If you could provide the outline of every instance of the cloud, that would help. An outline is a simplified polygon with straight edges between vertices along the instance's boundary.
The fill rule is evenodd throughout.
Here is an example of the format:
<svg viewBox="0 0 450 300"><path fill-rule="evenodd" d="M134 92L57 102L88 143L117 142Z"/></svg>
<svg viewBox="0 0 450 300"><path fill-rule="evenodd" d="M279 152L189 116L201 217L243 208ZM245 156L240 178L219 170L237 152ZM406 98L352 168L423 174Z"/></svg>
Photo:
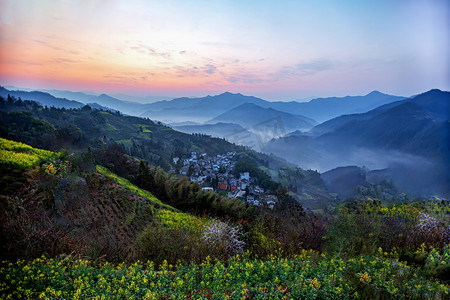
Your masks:
<svg viewBox="0 0 450 300"><path fill-rule="evenodd" d="M217 67L211 64L207 64L207 65L204 66L206 67L203 67L204 72L208 74L214 74L216 72L217 68Z"/></svg>
<svg viewBox="0 0 450 300"><path fill-rule="evenodd" d="M32 40L32 41L38 44L40 44L54 50L58 51L62 51L65 50L60 47L56 46L55 46L52 44L46 41L39 40L35 39Z"/></svg>
<svg viewBox="0 0 450 300"><path fill-rule="evenodd" d="M26 65L34 66L34 65L38 66L42 66L43 64L38 62L24 61L18 61L18 63Z"/></svg>
<svg viewBox="0 0 450 300"><path fill-rule="evenodd" d="M328 71L336 68L336 63L324 59L322 60L314 60L312 61L299 63L291 66L284 66L280 68L277 72L268 74L275 80L283 79L287 77L310 76L314 75L318 73Z"/></svg>
<svg viewBox="0 0 450 300"><path fill-rule="evenodd" d="M226 80L231 83L235 84L235 83L254 84L265 82L266 80L263 79L255 75L251 74L242 74L236 75L229 76Z"/></svg>
<svg viewBox="0 0 450 300"><path fill-rule="evenodd" d="M189 67L179 66L175 66L174 69L176 70L177 76L178 77L194 77L199 75L199 71L197 67Z"/></svg>
<svg viewBox="0 0 450 300"><path fill-rule="evenodd" d="M146 54L153 57L162 57L166 59L167 59L171 58L172 54L168 52L166 52L158 51L151 47L143 44L139 44L139 45L129 47L130 49L138 52L144 54ZM120 49L115 49L118 51L123 54L123 50L119 48Z"/></svg>
<svg viewBox="0 0 450 300"><path fill-rule="evenodd" d="M295 69L299 70L297 71L306 75L312 75L319 72L330 70L334 68L334 64L331 61L327 60L315 60L317 61L305 62L307 63L302 63L295 65Z"/></svg>
<svg viewBox="0 0 450 300"><path fill-rule="evenodd" d="M205 73L209 75L213 75L217 72L218 68L216 65L210 64L206 64L202 66L187 66L189 67L181 66L176 66L174 67L177 73L177 77L198 77L205 76Z"/></svg>
<svg viewBox="0 0 450 300"><path fill-rule="evenodd" d="M110 82L116 84L125 84L136 83L139 81L135 78L130 76L124 76L109 74L102 76Z"/></svg>
<svg viewBox="0 0 450 300"><path fill-rule="evenodd" d="M75 63L79 62L79 61L66 58L53 58L52 61L58 64L65 63Z"/></svg>

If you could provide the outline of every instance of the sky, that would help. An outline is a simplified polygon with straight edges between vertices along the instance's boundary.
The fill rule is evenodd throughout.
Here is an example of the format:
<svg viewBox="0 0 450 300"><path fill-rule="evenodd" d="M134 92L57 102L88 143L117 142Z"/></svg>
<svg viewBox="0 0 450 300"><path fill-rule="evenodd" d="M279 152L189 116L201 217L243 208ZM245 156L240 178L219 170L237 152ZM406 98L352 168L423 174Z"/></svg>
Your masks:
<svg viewBox="0 0 450 300"><path fill-rule="evenodd" d="M410 96L434 88L450 91L450 0L380 0L374 1L324 0L268 1L262 0L208 1L93 0L0 0L0 84L39 89L62 89L114 94L120 93L138 96L152 95L173 96L201 96L218 94L226 91L252 95L268 100L286 101L313 96L330 96L363 95L375 90L394 95Z"/></svg>

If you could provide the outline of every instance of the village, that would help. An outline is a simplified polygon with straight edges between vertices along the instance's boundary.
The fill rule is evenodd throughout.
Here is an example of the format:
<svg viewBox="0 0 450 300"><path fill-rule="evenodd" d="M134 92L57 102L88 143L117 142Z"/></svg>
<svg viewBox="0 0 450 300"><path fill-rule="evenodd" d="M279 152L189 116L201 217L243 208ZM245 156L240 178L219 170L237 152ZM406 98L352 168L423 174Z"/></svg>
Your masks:
<svg viewBox="0 0 450 300"><path fill-rule="evenodd" d="M235 163L233 159L237 152L229 152L225 154L220 154L211 157L204 153L191 152L191 157L182 159L179 174L187 176L192 182L196 182L206 191L215 191L222 195L232 198L237 198L259 207L266 207L273 209L278 202L277 197L266 190L255 184L257 179L251 177L249 172L242 172L237 176L233 175L233 171ZM173 165L179 164L180 157L173 157Z"/></svg>

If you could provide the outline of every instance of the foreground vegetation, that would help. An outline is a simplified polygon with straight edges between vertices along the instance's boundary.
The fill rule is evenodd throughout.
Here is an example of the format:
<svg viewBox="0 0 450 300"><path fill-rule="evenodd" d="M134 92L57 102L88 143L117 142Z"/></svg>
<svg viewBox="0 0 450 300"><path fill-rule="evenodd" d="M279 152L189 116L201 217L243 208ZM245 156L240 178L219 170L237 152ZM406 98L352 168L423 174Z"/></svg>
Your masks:
<svg viewBox="0 0 450 300"><path fill-rule="evenodd" d="M440 199L402 203L384 203L368 197L342 204L330 220L305 212L301 206L284 204L279 210L257 210L243 203L202 191L198 185L151 167L118 151L90 152L71 155L40 150L21 143L0 139L0 168L2 172L1 207L4 212L1 216L2 262L0 272L0 298L57 299L63 298L86 299L329 299L371 298L445 299L450 297L450 202ZM128 180L97 164L101 163L130 176Z"/></svg>
<svg viewBox="0 0 450 300"><path fill-rule="evenodd" d="M31 261L20 260L15 263L4 263L0 270L1 292L6 299L25 298L52 299L56 298L91 299L317 299L343 299L374 298L378 297L402 299L444 299L450 297L450 286L425 278L418 271L395 259L387 258L381 255L361 256L348 259L333 258L313 251L302 251L300 255L290 258L272 257L262 260L239 255L226 262L206 260L200 264L179 264L175 266L169 265L165 261L157 270L152 262L114 265L107 263L96 265L84 260L77 260L69 256L65 256L54 259L42 257ZM449 259L447 250L447 264Z"/></svg>

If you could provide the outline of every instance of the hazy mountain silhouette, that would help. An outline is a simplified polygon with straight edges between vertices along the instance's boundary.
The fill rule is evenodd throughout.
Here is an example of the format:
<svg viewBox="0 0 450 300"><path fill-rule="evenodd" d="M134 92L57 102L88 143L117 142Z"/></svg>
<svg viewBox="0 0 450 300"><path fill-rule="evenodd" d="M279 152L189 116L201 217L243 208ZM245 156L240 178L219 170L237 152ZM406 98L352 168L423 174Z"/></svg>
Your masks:
<svg viewBox="0 0 450 300"><path fill-rule="evenodd" d="M52 95L48 93L37 91L19 91L21 90L13 91L9 90L3 87L0 87L0 96L7 98L8 94L17 98L21 98L23 100L34 100L38 102L43 106L62 108L79 108L85 105L80 102L61 98L57 98Z"/></svg>
<svg viewBox="0 0 450 300"><path fill-rule="evenodd" d="M450 128L449 117L450 93L437 90L432 90L413 98L390 105L378 108L364 114L340 117L318 126L326 129L324 134L313 136L309 136L298 132L290 134L286 137L270 141L266 146L266 151L280 156L304 167L314 168L323 171L341 166L352 165L364 165L372 169L386 169L384 174L394 180L400 187L407 188L411 191L437 191L450 194L448 186L449 178L448 166L450 162L449 156L450 150ZM316 127L312 132L319 132Z"/></svg>
<svg viewBox="0 0 450 300"><path fill-rule="evenodd" d="M97 95L97 94L86 92L76 92L65 90L45 90L41 89L40 91L48 93L56 97L60 98L64 98L81 102L86 104L90 102L91 99Z"/></svg>
<svg viewBox="0 0 450 300"><path fill-rule="evenodd" d="M365 96L349 96L341 98L335 97L314 99L308 102L270 102L256 97L226 92L219 95L196 98L181 97L170 100L164 100L146 104L123 100L105 94L95 95L88 93L54 90L43 90L43 92L66 100L71 99L84 104L91 103L97 103L102 106L117 110L129 115L148 117L170 123L171 122L189 121L204 122L241 105L247 103L252 103L264 108L269 108L295 115L302 115L321 122L345 114L365 112L380 105L393 102L404 98L384 94L377 92L373 92ZM67 108L74 108L80 104L72 103L52 102L51 97L40 95L35 95L34 99L56 104Z"/></svg>
<svg viewBox="0 0 450 300"><path fill-rule="evenodd" d="M366 113L355 114L343 115L324 122L312 128L309 132L309 134L315 136L319 136L328 132L331 132L343 125L351 121L362 120L369 119L378 115L396 106L406 102L406 98L405 100L401 100L386 104L376 108Z"/></svg>
<svg viewBox="0 0 450 300"><path fill-rule="evenodd" d="M290 102L286 103L280 102L275 102L271 107L278 110L289 112L295 114L301 114L311 118L319 122L323 122L330 119L346 114L359 113L363 113L385 104L404 99L404 97L401 97L384 94L377 91L374 91L364 96L352 96L340 97L320 98L314 99L308 102L304 102L300 103L296 102Z"/></svg>
<svg viewBox="0 0 450 300"><path fill-rule="evenodd" d="M124 101L110 96L106 94L101 94L101 95L89 98L89 102L97 103L103 106L110 107L123 113L128 115L139 116L142 112L146 110L148 104L144 104L133 102Z"/></svg>
<svg viewBox="0 0 450 300"><path fill-rule="evenodd" d="M251 128L260 126L264 123L273 120L279 123L280 128L288 132L294 130L308 130L316 124L315 120L299 115L295 115L270 108L264 108L252 103L245 103L226 112L206 122L212 124L220 122L238 124L249 130L254 130Z"/></svg>
<svg viewBox="0 0 450 300"><path fill-rule="evenodd" d="M235 94L227 92L214 96L208 96L200 98L177 98L170 101L160 101L150 104L149 105L149 110L142 114L142 116L163 120L167 120L172 122L187 121L187 120L201 122L211 119L227 111L245 103L262 104L266 103L267 101L251 96L245 96L241 94Z"/></svg>
<svg viewBox="0 0 450 300"><path fill-rule="evenodd" d="M374 91L364 96L355 96L323 98L319 98L306 102L272 102L251 96L247 96L240 94L235 94L227 92L219 95L200 98L177 98L170 101L159 101L148 105L150 109L141 115L144 116L174 121L187 121L183 118L190 116L201 122L208 120L245 103L252 103L264 108L271 108L280 111L296 115L302 115L321 122L345 114L366 112L381 105L404 99L404 97L393 96Z"/></svg>
<svg viewBox="0 0 450 300"><path fill-rule="evenodd" d="M436 157L449 150L445 142L448 141L449 115L450 92L444 92L437 90L432 90L428 92L417 96L408 101L395 106L379 114L370 113L362 114L370 117L357 120L352 120L330 132L322 135L317 138L318 143L328 144L343 143L353 145L386 149L398 150L407 153L421 155L428 157Z"/></svg>

